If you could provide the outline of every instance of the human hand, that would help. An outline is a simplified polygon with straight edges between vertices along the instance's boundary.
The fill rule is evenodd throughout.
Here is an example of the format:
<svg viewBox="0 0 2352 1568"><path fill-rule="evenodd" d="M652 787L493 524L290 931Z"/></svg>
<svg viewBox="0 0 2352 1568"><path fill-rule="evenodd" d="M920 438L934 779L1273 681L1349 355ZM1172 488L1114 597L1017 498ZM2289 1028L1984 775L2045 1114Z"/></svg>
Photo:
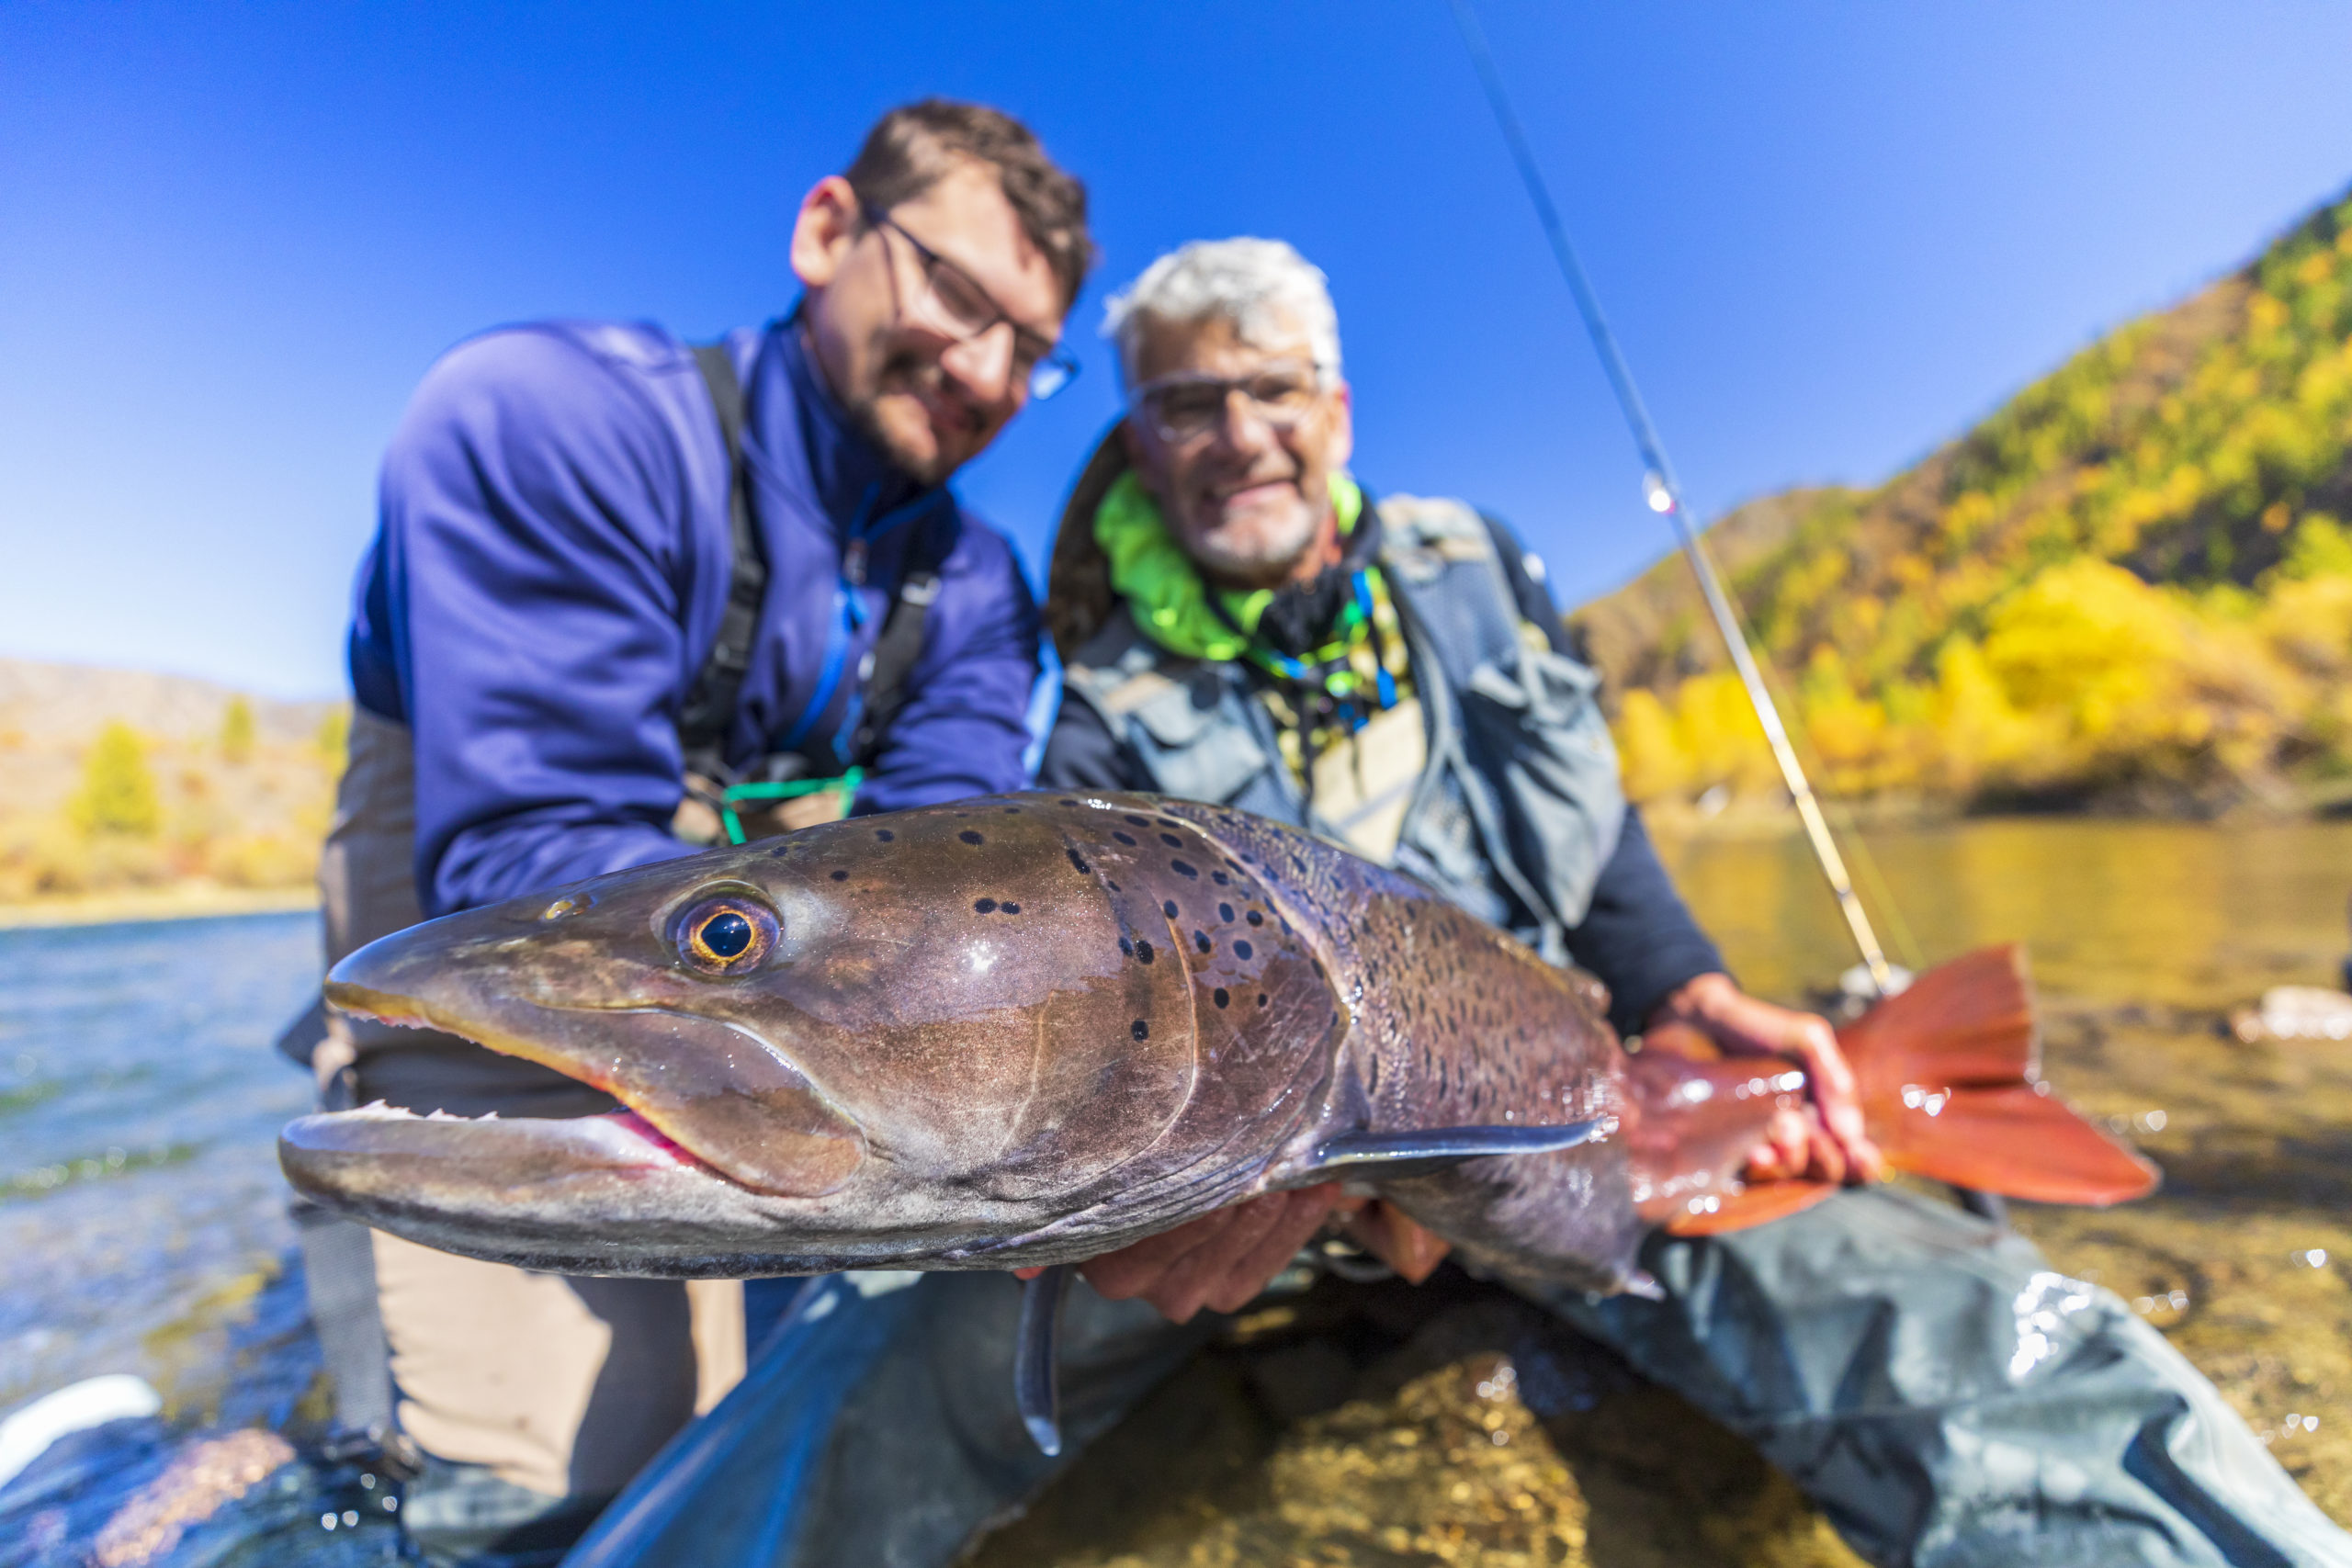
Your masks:
<svg viewBox="0 0 2352 1568"><path fill-rule="evenodd" d="M1753 1180L1802 1177L1816 1180L1860 1182L1878 1179L1884 1170L1883 1156L1866 1134L1853 1076L1826 1019L1747 997L1726 974L1709 973L1687 981L1654 1010L1650 1022L1678 1021L1701 1031L1727 1055L1776 1055L1791 1058L1804 1069L1815 1115L1786 1111L1774 1119L1763 1144L1749 1158L1748 1175Z"/></svg>
<svg viewBox="0 0 2352 1568"><path fill-rule="evenodd" d="M1235 1312L1255 1298L1334 1213L1353 1213L1365 1201L1344 1197L1339 1183L1325 1184L1250 1199L1081 1264L1079 1271L1100 1294L1112 1301L1142 1297L1173 1322L1184 1323L1204 1306L1221 1312Z"/></svg>

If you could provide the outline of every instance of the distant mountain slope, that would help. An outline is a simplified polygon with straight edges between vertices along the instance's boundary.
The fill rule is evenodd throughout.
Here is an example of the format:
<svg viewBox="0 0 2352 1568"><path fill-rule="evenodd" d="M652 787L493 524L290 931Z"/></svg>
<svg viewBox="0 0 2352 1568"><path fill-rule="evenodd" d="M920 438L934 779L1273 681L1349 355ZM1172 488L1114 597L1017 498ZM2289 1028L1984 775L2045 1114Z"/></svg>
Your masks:
<svg viewBox="0 0 2352 1568"><path fill-rule="evenodd" d="M0 659L0 905L141 889L300 887L310 882L343 759L345 704L254 699L211 682L143 671Z"/></svg>
<svg viewBox="0 0 2352 1568"><path fill-rule="evenodd" d="M108 667L0 658L0 736L32 740L86 740L109 719L117 719L156 738L187 739L217 735L230 705L242 695L230 687L203 679ZM309 739L340 703L328 701L288 702L245 696L260 739L282 740Z"/></svg>
<svg viewBox="0 0 2352 1568"><path fill-rule="evenodd" d="M1800 490L1739 507L1708 535L1830 787L1838 794L2208 808L2251 797L2294 799L2352 774L2352 198L2321 209L2245 267L2177 307L2120 328L2022 392L1973 431L1875 491ZM1766 792L1774 774L1683 562L1671 558L1573 616L1610 680L1632 789L1645 799L1687 798L1719 785Z"/></svg>

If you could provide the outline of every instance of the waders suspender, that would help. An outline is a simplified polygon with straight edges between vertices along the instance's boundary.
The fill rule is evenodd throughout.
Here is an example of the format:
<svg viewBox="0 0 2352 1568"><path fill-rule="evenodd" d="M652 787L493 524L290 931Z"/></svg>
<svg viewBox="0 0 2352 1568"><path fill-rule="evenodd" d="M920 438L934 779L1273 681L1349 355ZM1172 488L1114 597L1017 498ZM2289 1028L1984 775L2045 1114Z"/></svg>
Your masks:
<svg viewBox="0 0 2352 1568"><path fill-rule="evenodd" d="M678 727L686 770L715 781L726 781L725 744L757 632L768 576L763 543L752 520L742 456L742 435L746 421L745 398L729 350L723 343L695 346L693 352L714 407L728 455L731 566L729 592L717 637L681 707Z"/></svg>
<svg viewBox="0 0 2352 1568"><path fill-rule="evenodd" d="M907 697L906 683L923 646L926 617L940 591L939 558L952 543L953 532L929 525L908 547L891 610L860 670L851 734L837 754L845 770L842 775L737 782L725 761L726 740L755 641L769 571L763 541L752 518L742 445L748 405L729 352L724 343L695 346L693 351L720 427L729 457L731 568L728 598L717 637L682 705L678 726L685 771L713 784L716 807L731 842L744 841L736 806L842 787L854 790Z"/></svg>

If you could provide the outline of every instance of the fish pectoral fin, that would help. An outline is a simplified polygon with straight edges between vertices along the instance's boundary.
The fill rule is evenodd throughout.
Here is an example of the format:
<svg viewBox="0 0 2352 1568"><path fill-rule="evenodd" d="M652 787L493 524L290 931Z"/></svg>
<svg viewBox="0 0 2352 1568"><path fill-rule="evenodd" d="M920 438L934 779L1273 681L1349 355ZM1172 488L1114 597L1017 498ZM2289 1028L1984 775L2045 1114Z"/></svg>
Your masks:
<svg viewBox="0 0 2352 1568"><path fill-rule="evenodd" d="M1426 1173L1473 1158L1544 1154L1577 1146L1591 1139L1601 1127L1603 1119L1592 1118L1573 1122L1544 1125L1513 1124L1457 1126L1377 1133L1362 1131L1340 1134L1319 1144L1295 1174L1318 1179L1335 1176L1376 1180Z"/></svg>
<svg viewBox="0 0 2352 1568"><path fill-rule="evenodd" d="M1023 1281L1023 1294L1018 1315L1013 1371L1016 1405L1029 1435L1046 1457L1058 1457L1061 1451L1057 1370L1057 1342L1060 1316L1075 1265L1057 1264Z"/></svg>

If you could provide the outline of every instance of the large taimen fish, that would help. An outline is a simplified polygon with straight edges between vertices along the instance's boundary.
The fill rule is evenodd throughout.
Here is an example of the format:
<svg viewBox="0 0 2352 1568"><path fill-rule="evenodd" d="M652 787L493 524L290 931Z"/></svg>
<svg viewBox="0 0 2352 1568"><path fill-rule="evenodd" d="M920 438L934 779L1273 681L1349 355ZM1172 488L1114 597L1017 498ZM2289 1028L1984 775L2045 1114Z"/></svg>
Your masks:
<svg viewBox="0 0 2352 1568"><path fill-rule="evenodd" d="M1603 1019L1600 991L1410 881L1307 836L1240 812L1153 797L1024 794L831 824L435 920L369 945L335 968L326 996L345 1011L451 1032L608 1090L627 1111L579 1120L466 1120L374 1109L300 1119L281 1138L282 1165L301 1191L388 1230L450 1251L563 1272L687 1276L814 1273L842 1268L1002 1269L1081 1260L1265 1190L1351 1178L1490 1271L1610 1291L1637 1280L1634 1253L1646 1224L1717 1229L1788 1212L1826 1190L1790 1182L1742 1190L1737 1175L1775 1111L1803 1102L1803 1076L1786 1066L1623 1047ZM2031 1012L2016 954L1999 950L1950 965L1847 1032L1871 1130L1898 1168L2017 1196L2100 1203L2146 1191L2154 1173L2047 1098L2034 1077Z"/></svg>

